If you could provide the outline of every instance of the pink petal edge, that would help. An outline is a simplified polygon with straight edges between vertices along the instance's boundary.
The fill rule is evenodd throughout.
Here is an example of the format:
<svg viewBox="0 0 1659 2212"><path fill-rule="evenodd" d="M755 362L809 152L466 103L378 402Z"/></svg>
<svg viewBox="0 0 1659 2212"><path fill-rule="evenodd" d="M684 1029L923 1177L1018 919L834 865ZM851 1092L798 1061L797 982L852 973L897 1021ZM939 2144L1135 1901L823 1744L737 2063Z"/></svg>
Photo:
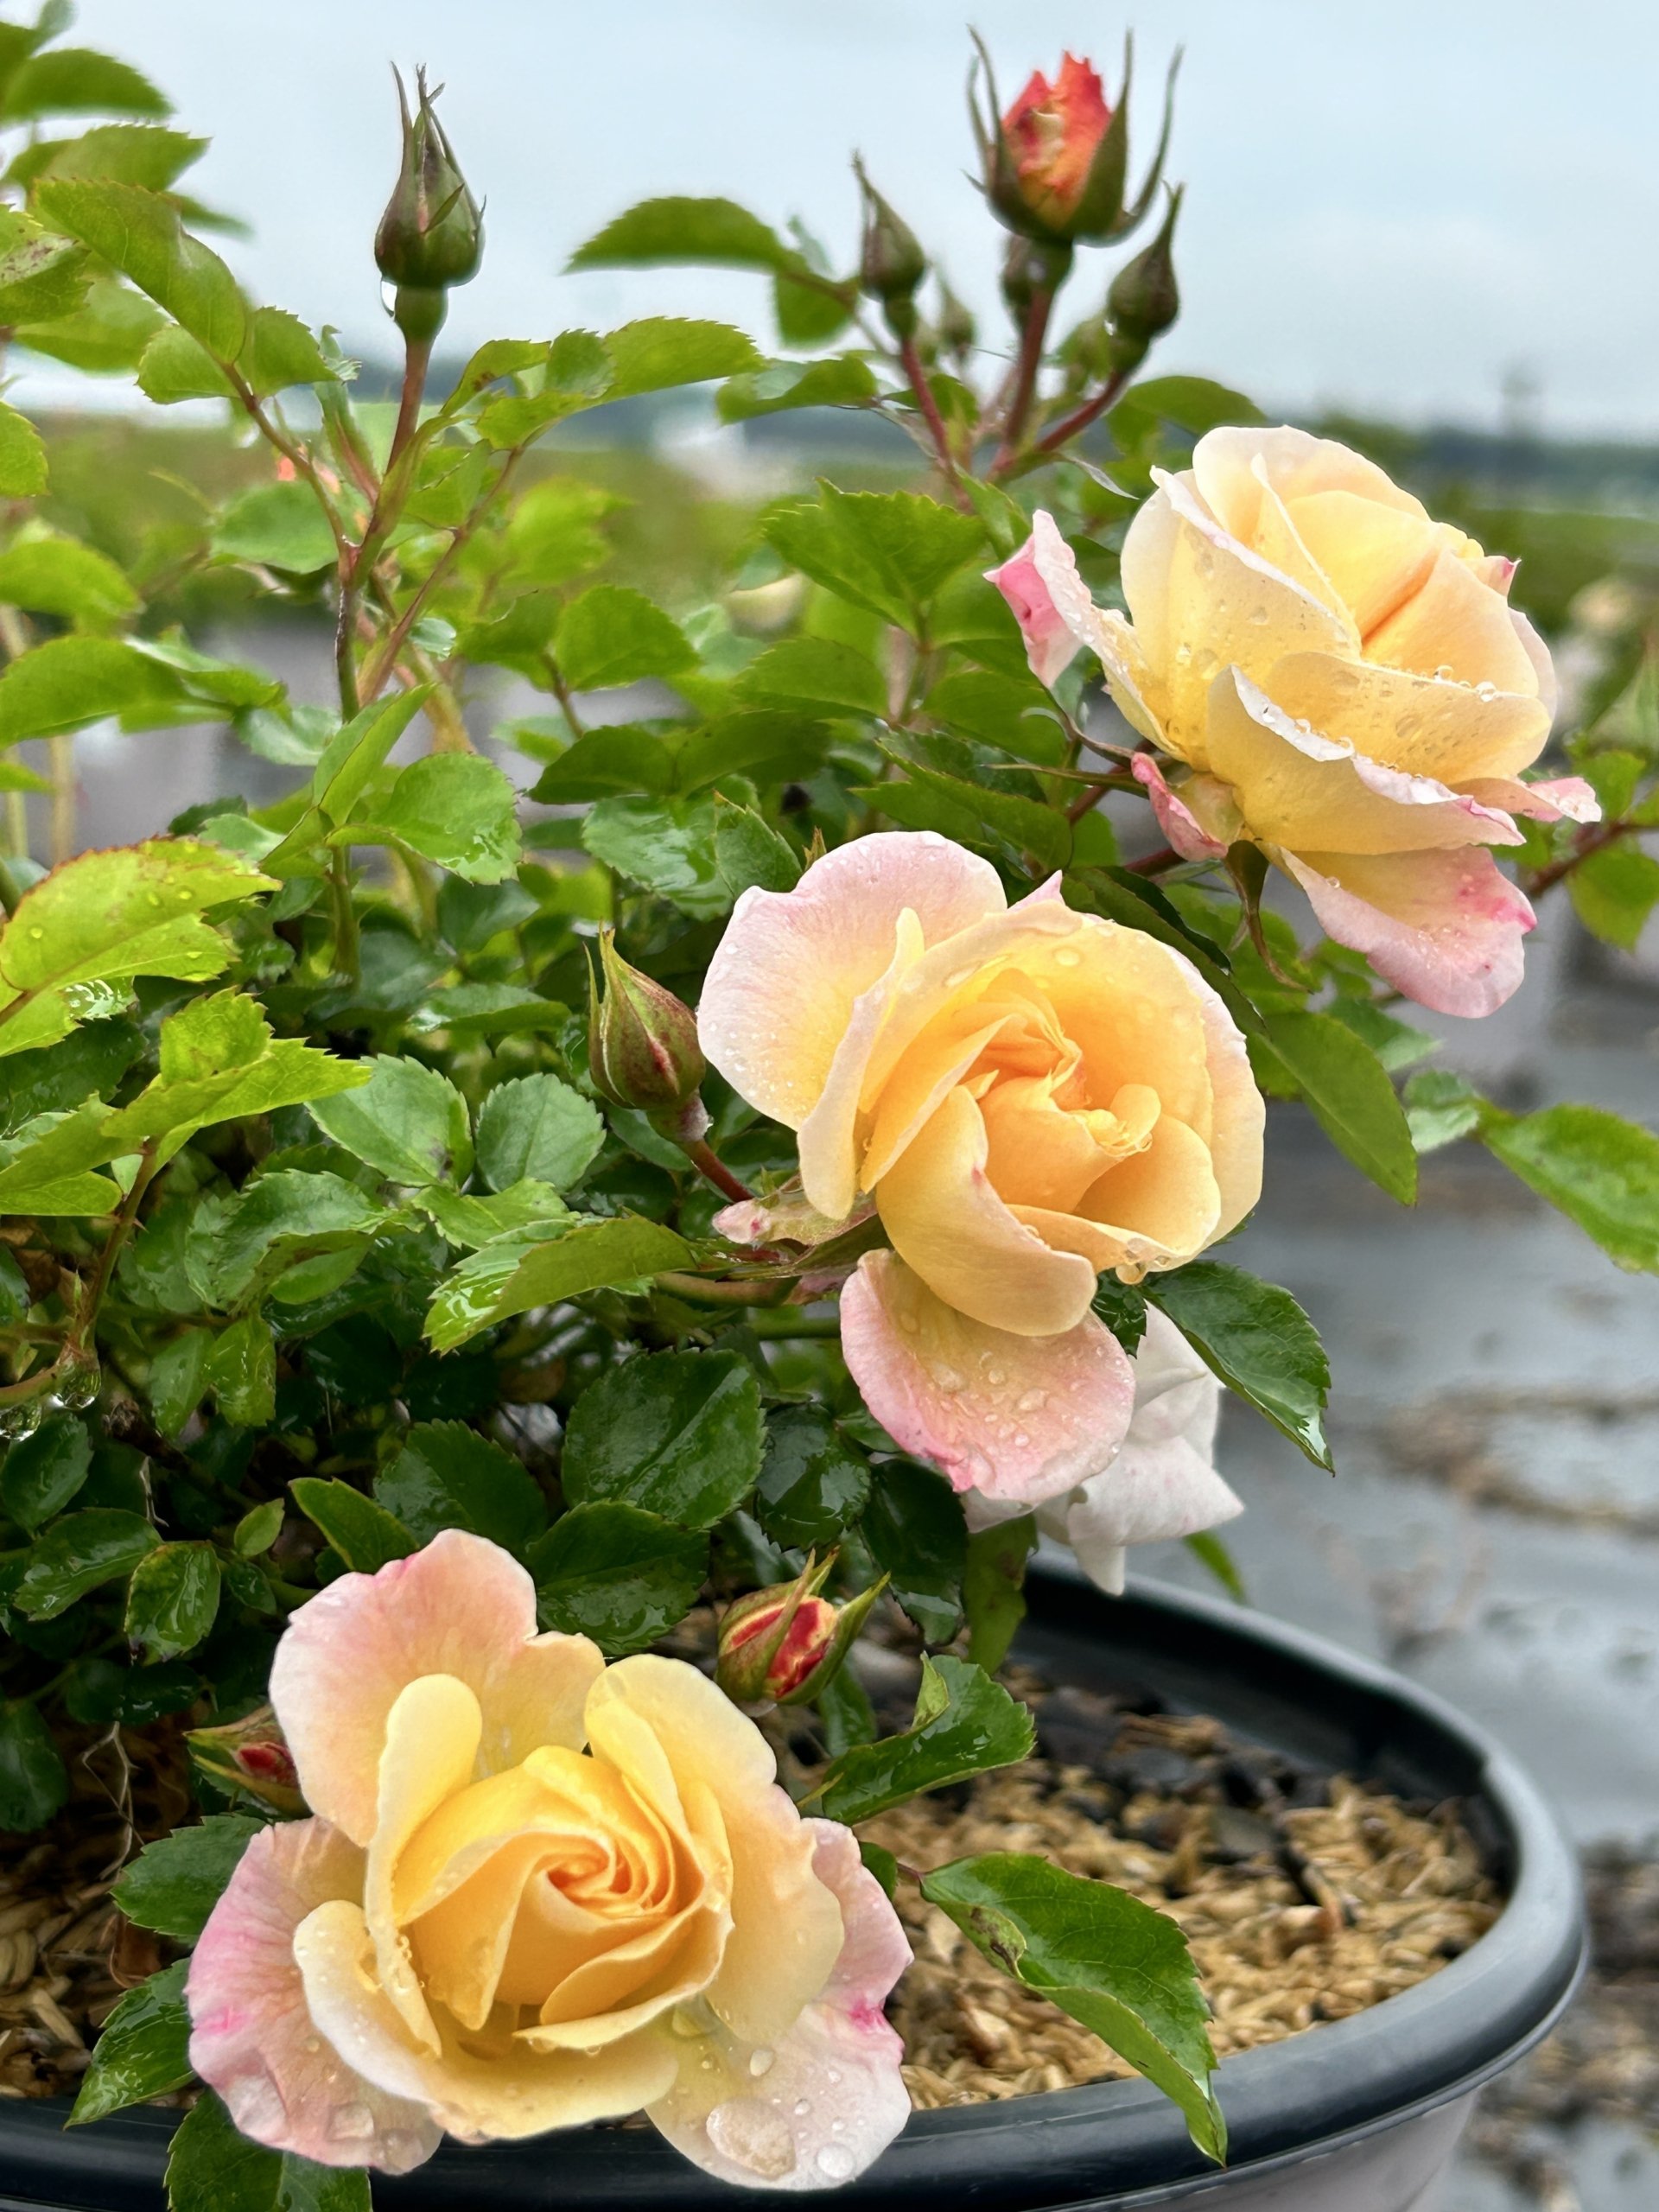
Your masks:
<svg viewBox="0 0 1659 2212"><path fill-rule="evenodd" d="M1330 874L1313 865L1313 858L1279 851L1274 857L1306 892L1319 922L1333 939L1364 954L1383 979L1426 1008L1465 1018L1480 1018L1501 1007L1520 985L1524 969L1522 939L1536 921L1532 908L1518 887L1504 877L1484 847L1398 855L1365 861L1319 855ZM1365 881L1363 894L1341 880L1338 873Z"/></svg>
<svg viewBox="0 0 1659 2212"><path fill-rule="evenodd" d="M1131 772L1146 790L1155 817L1172 849L1184 860L1198 861L1224 858L1228 849L1225 843L1210 835L1166 780L1160 766L1150 753L1136 753L1130 763Z"/></svg>
<svg viewBox="0 0 1659 2212"><path fill-rule="evenodd" d="M1046 688L1051 689L1077 654L1082 640L1063 608L1071 593L1084 591L1072 557L1050 514L1039 510L1025 544L1007 561L984 575L1004 597L1020 626L1031 671Z"/></svg>

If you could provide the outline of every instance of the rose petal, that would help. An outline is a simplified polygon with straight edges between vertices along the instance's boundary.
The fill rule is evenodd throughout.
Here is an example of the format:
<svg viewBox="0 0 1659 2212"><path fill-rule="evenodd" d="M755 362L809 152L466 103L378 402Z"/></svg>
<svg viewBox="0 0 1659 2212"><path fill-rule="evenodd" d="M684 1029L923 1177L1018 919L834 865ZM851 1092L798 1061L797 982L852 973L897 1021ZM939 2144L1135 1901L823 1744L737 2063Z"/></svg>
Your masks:
<svg viewBox="0 0 1659 2212"><path fill-rule="evenodd" d="M1130 764L1132 772L1147 790L1154 814L1171 848L1185 860L1198 861L1224 858L1228 849L1227 842L1209 834L1178 792L1170 786L1155 759L1150 753L1136 753Z"/></svg>
<svg viewBox="0 0 1659 2212"><path fill-rule="evenodd" d="M1269 486L1292 507L1323 493L1344 493L1426 520L1426 511L1414 496L1397 486L1381 467L1341 443L1290 426L1267 428L1225 426L1206 432L1193 450L1192 475L1200 496L1225 529L1243 543L1253 543L1263 486Z"/></svg>
<svg viewBox="0 0 1659 2212"><path fill-rule="evenodd" d="M460 2038L442 2014L442 2049L434 2055L416 2047L376 1978L373 1942L359 1906L348 1901L323 1903L296 1930L292 1946L311 2017L321 2036L351 2050L362 2073L384 2089L424 2104L447 2131L468 2142L520 2139L556 2128L630 2114L661 2096L673 2079L676 2061L666 2037L651 2028L591 2052L531 2050L505 2030Z"/></svg>
<svg viewBox="0 0 1659 2212"><path fill-rule="evenodd" d="M1210 690L1206 747L1212 772L1232 785L1249 835L1263 843L1281 844L1294 850L1372 855L1522 841L1510 817L1430 778L1408 773L1357 754L1350 742L1304 727L1236 668L1222 672Z"/></svg>
<svg viewBox="0 0 1659 2212"><path fill-rule="evenodd" d="M1004 910L1007 900L991 865L932 832L896 832L857 838L821 856L789 893L745 891L710 964L699 1009L699 1035L708 1058L747 1102L791 1128L798 1128L820 1099L857 1000L876 984L893 962L899 918L907 910L916 916L924 945L938 942Z"/></svg>
<svg viewBox="0 0 1659 2212"><path fill-rule="evenodd" d="M1438 1012L1472 1018L1491 1013L1515 992L1524 972L1522 939L1535 921L1530 904L1483 848L1375 858L1280 852L1274 857L1305 891L1322 926L1333 939L1366 955L1379 975L1415 1001Z"/></svg>
<svg viewBox="0 0 1659 2212"><path fill-rule="evenodd" d="M881 2007L912 1955L897 1916L875 1878L861 1865L855 1837L839 1823L816 1820L803 1823L814 1842L814 1874L838 1902L844 1933L840 1952L820 1995L776 2043L757 2048L721 2030L684 2044L676 2083L647 2114L669 2141L705 2171L732 2184L799 2190L836 2187L865 2171L901 2132L911 2104L900 2070L904 2048Z"/></svg>
<svg viewBox="0 0 1659 2212"><path fill-rule="evenodd" d="M1442 670L1456 680L1524 696L1539 690L1539 676L1506 601L1480 580L1468 564L1443 545L1421 585L1366 639L1366 658L1381 664L1431 677Z"/></svg>
<svg viewBox="0 0 1659 2212"><path fill-rule="evenodd" d="M1015 555L985 575L1010 606L1022 633L1029 666L1039 683L1051 689L1077 652L1080 642L1056 601L1062 595L1084 591L1072 559L1051 516L1040 510L1034 514L1031 536ZM1065 559L1055 558L1055 545Z"/></svg>
<svg viewBox="0 0 1659 2212"><path fill-rule="evenodd" d="M1063 1333L1044 1338L1017 1336L974 1322L936 1297L918 1277L889 1253L868 1254L842 1294L842 1342L849 1370L874 1416L903 1449L938 1466L956 1487L1027 1503L1069 1489L1109 1464L1127 1429L1133 1406L1133 1375L1121 1347L1092 1313Z"/></svg>
<svg viewBox="0 0 1659 2212"><path fill-rule="evenodd" d="M1284 712L1374 762L1462 790L1479 777L1511 775L1534 760L1548 736L1550 715L1538 698L1528 693L1483 692L1471 685L1321 653L1296 653L1279 660L1263 680L1263 688Z"/></svg>
<svg viewBox="0 0 1659 2212"><path fill-rule="evenodd" d="M474 1692L483 1713L482 1756L489 1772L516 1764L541 1743L581 1747L582 1706L605 1662L586 1637L536 1633L534 1587L527 1573L498 1546L467 1532L446 1529L419 1552L369 1575L344 1574L293 1614L276 1650L270 1679L271 1700L292 1751L304 1796L315 1811L365 1846L375 1832L377 1777L391 1707L408 1684L423 1675L452 1675Z"/></svg>
<svg viewBox="0 0 1659 2212"><path fill-rule="evenodd" d="M1568 819L1579 823L1598 821L1602 811L1592 786L1583 778L1570 776L1529 784L1514 779L1488 778L1471 782L1464 787L1484 805L1548 822Z"/></svg>
<svg viewBox="0 0 1659 2212"><path fill-rule="evenodd" d="M362 1851L322 1820L273 1824L254 1835L207 1923L191 1961L186 1992L193 2024L189 2063L223 2099L241 2133L259 2143L332 2166L369 2164L386 2172L404 2172L424 2161L437 2146L441 2133L423 2103L386 2092L359 2074L319 2032L308 2009L293 1945L296 1929L320 1904L360 1897L365 1867Z"/></svg>

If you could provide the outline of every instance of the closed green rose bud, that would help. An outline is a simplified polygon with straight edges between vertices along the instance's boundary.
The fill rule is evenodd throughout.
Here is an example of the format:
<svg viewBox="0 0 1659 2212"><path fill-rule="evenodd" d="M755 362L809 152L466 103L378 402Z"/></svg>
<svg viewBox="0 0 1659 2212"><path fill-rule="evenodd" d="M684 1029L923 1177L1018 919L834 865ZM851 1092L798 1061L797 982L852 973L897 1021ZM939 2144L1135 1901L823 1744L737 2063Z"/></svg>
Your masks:
<svg viewBox="0 0 1659 2212"><path fill-rule="evenodd" d="M281 1815L299 1815L307 1809L298 1783L296 1763L271 1706L265 1705L232 1723L188 1732L185 1741L196 1770L224 1789L245 1793Z"/></svg>
<svg viewBox="0 0 1659 2212"><path fill-rule="evenodd" d="M861 161L854 162L863 197L864 219L860 272L860 284L866 296L880 302L893 334L902 340L914 334L918 318L913 297L927 270L927 259L918 240L887 200L871 184Z"/></svg>
<svg viewBox="0 0 1659 2212"><path fill-rule="evenodd" d="M1173 324L1179 312L1179 296L1173 260L1173 236L1185 188L1172 188L1164 224L1152 242L1118 271L1108 293L1107 311L1115 335L1145 351L1149 343Z"/></svg>
<svg viewBox="0 0 1659 2212"><path fill-rule="evenodd" d="M845 1605L837 1605L819 1594L835 1561L835 1553L818 1564L811 1557L795 1581L753 1593L728 1607L719 1625L716 1681L739 1704L768 1701L785 1705L808 1702L820 1695L834 1679L887 1580L886 1575Z"/></svg>
<svg viewBox="0 0 1659 2212"><path fill-rule="evenodd" d="M671 1134L700 1135L707 1122L696 1094L707 1070L693 1014L674 994L626 962L614 950L613 932L607 928L599 936L603 995L590 974L588 1051L590 1072L595 1088L615 1105L640 1110L669 1126Z"/></svg>
<svg viewBox="0 0 1659 2212"><path fill-rule="evenodd" d="M399 177L377 230L374 254L382 276L397 288L393 317L410 339L429 342L444 320L447 289L469 282L480 266L483 239L481 213L460 170L422 71L417 72L417 106L411 118L401 76L397 79L404 140Z"/></svg>

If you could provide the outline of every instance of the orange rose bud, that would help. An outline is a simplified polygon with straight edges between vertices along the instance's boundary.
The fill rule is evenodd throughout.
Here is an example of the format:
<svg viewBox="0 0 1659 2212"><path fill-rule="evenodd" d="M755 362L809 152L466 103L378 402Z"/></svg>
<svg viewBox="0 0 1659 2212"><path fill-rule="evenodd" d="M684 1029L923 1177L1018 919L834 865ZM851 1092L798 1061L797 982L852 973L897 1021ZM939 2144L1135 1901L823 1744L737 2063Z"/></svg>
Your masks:
<svg viewBox="0 0 1659 2212"><path fill-rule="evenodd" d="M195 1768L221 1788L249 1795L278 1813L297 1815L308 1809L299 1788L295 1761L271 1706L264 1705L236 1722L188 1732L186 1741Z"/></svg>
<svg viewBox="0 0 1659 2212"><path fill-rule="evenodd" d="M1104 98L1101 79L1091 64L1066 53L1053 84L1037 70L1001 120L1023 199L1039 220L1058 229L1065 224L1080 202L1096 151L1109 126L1112 112Z"/></svg>
<svg viewBox="0 0 1659 2212"><path fill-rule="evenodd" d="M708 1122L696 1093L706 1071L694 1014L674 994L623 960L614 949L613 932L607 929L600 933L600 957L604 985L602 999L590 972L588 1051L590 1072L595 1088L613 1104L640 1110L669 1124L671 1135L701 1135Z"/></svg>
<svg viewBox="0 0 1659 2212"><path fill-rule="evenodd" d="M755 1592L731 1605L721 1620L715 1681L737 1702L801 1703L818 1696L834 1678L887 1580L886 1577L841 1607L818 1595L835 1560L833 1553L820 1564L810 1559L796 1581Z"/></svg>
<svg viewBox="0 0 1659 2212"><path fill-rule="evenodd" d="M1037 70L1007 110L1001 110L983 47L979 58L985 70L990 105L985 113L970 93L970 111L982 160L983 188L994 210L1008 228L1027 237L1058 245L1081 239L1103 244L1128 234L1145 216L1161 174L1170 128L1174 69L1172 66L1160 139L1150 171L1133 203L1126 202L1128 162L1128 113L1133 55L1127 45L1123 79L1116 100L1109 100L1093 63L1066 53L1052 82Z"/></svg>

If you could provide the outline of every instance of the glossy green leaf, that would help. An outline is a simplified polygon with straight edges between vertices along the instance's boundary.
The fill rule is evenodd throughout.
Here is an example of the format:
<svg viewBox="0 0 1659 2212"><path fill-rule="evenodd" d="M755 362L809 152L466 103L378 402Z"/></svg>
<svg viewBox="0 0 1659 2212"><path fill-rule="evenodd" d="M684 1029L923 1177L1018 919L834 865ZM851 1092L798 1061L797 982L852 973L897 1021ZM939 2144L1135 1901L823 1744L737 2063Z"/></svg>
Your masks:
<svg viewBox="0 0 1659 2212"><path fill-rule="evenodd" d="M1433 1034L1390 1015L1371 1000L1337 997L1328 1009L1330 1014L1355 1033L1391 1075L1402 1072L1442 1049L1440 1040Z"/></svg>
<svg viewBox="0 0 1659 2212"><path fill-rule="evenodd" d="M82 2126L121 2109L181 2088L194 2077L188 2055L190 2021L184 1994L189 1961L186 1959L164 1968L121 1997L100 2031L67 2126Z"/></svg>
<svg viewBox="0 0 1659 2212"><path fill-rule="evenodd" d="M1384 1191L1404 1205L1414 1201L1416 1192L1416 1154L1402 1103L1377 1054L1339 1020L1325 1014L1298 1012L1264 1014L1263 1024L1270 1046L1294 1077L1302 1097L1338 1148Z"/></svg>
<svg viewBox="0 0 1659 2212"><path fill-rule="evenodd" d="M547 1505L541 1491L521 1462L509 1452L459 1421L419 1423L410 1429L397 1457L375 1481L375 1501L389 1511L423 1544L447 1527L470 1530L517 1554L547 1528Z"/></svg>
<svg viewBox="0 0 1659 2212"><path fill-rule="evenodd" d="M1289 1292L1223 1263L1204 1261L1147 1279L1144 1294L1172 1319L1209 1367L1317 1464L1330 1470L1332 1463L1321 1422L1330 1389L1329 1363L1313 1326Z"/></svg>
<svg viewBox="0 0 1659 2212"><path fill-rule="evenodd" d="M1437 1150L1478 1130L1487 1109L1485 1102L1464 1077L1449 1070L1428 1070L1413 1075L1407 1082L1403 1094L1408 1124L1415 1147L1421 1154Z"/></svg>
<svg viewBox="0 0 1659 2212"><path fill-rule="evenodd" d="M1027 1512L995 1523L969 1534L963 1582L963 1603L969 1630L969 1658L993 1675L1001 1668L1027 1611L1024 1586L1027 1563L1039 1540L1035 1515Z"/></svg>
<svg viewBox="0 0 1659 2212"><path fill-rule="evenodd" d="M893 1595L931 1643L944 1643L955 1633L961 1617L961 1583L966 1559L966 1531L960 1499L946 1480L930 1469L904 1459L888 1459L873 1466L871 1497L861 1526L877 1565L891 1576Z"/></svg>
<svg viewBox="0 0 1659 2212"><path fill-rule="evenodd" d="M827 588L919 635L925 634L925 609L950 577L987 548L984 532L977 520L918 493L843 493L821 480L817 500L774 508L765 525L766 538L787 562Z"/></svg>
<svg viewBox="0 0 1659 2212"><path fill-rule="evenodd" d="M914 1719L906 1732L849 1749L830 1766L818 1790L824 1814L853 1825L922 1794L1027 1758L1034 1751L1034 1725L1029 1710L974 1663L947 1655L925 1658Z"/></svg>
<svg viewBox="0 0 1659 2212"><path fill-rule="evenodd" d="M200 1267L193 1256L191 1268L221 1307L240 1305L257 1284L267 1283L296 1261L321 1254L359 1249L385 1218L385 1211L353 1185L334 1173L281 1170L251 1178L227 1211L210 1225Z"/></svg>
<svg viewBox="0 0 1659 2212"><path fill-rule="evenodd" d="M435 1181L462 1183L471 1171L474 1154L469 1116L464 1097L446 1076L410 1058L382 1054L372 1061L371 1080L363 1087L312 1104L312 1116L328 1136L396 1184L416 1186Z"/></svg>
<svg viewBox="0 0 1659 2212"><path fill-rule="evenodd" d="M121 271L220 361L235 361L247 335L247 312L240 291L225 263L211 250L185 232L175 210L165 198L142 188L105 181L47 178L36 188L36 204L48 222L80 239Z"/></svg>
<svg viewBox="0 0 1659 2212"><path fill-rule="evenodd" d="M70 537L44 533L18 536L0 556L0 601L27 610L60 617L84 628L98 628L136 613L141 602L121 569L105 555Z"/></svg>
<svg viewBox="0 0 1659 2212"><path fill-rule="evenodd" d="M549 1073L512 1078L489 1091L479 1115L476 1141L478 1170L493 1191L500 1192L526 1179L561 1192L576 1183L595 1157L604 1141L604 1124L594 1105L571 1087Z"/></svg>
<svg viewBox="0 0 1659 2212"><path fill-rule="evenodd" d="M658 1274L683 1267L692 1258L690 1247L671 1230L637 1216L626 1214L612 1217L575 1217L553 1236L505 1237L469 1255L440 1287L429 1310L425 1333L437 1350L451 1350L494 1322L537 1306L558 1303L601 1288L635 1287Z"/></svg>
<svg viewBox="0 0 1659 2212"><path fill-rule="evenodd" d="M1211 2083L1216 2063L1206 2026L1209 2013L1185 1937L1177 1922L1109 1884L1066 1872L1038 1856L995 1853L954 1862L925 1877L922 1894L945 1911L982 1952L1025 1986L1046 1996L1124 2057L1179 2106L1197 2147L1218 2164L1225 2160L1227 2129Z"/></svg>
<svg viewBox="0 0 1659 2212"><path fill-rule="evenodd" d="M223 1418L241 1427L260 1427L273 1419L275 1399L275 1353L270 1325L259 1315L251 1313L219 1333L208 1357L204 1378L207 1388L214 1394Z"/></svg>
<svg viewBox="0 0 1659 2212"><path fill-rule="evenodd" d="M754 373L734 376L721 389L716 405L722 422L738 422L804 408L824 406L865 407L878 397L880 387L868 363L854 353L808 362L781 360L768 364ZM830 302L828 309L836 316L836 328L844 318L837 302Z"/></svg>
<svg viewBox="0 0 1659 2212"><path fill-rule="evenodd" d="M353 822L346 834L353 842L395 841L470 881L495 884L512 875L522 858L513 787L499 767L477 754L436 753L426 755L399 771L389 791L372 804L372 825Z"/></svg>
<svg viewBox="0 0 1659 2212"><path fill-rule="evenodd" d="M207 1388L207 1364L214 1344L213 1332L206 1328L187 1329L158 1346L153 1356L146 1392L160 1433L168 1439L176 1435L200 1403Z"/></svg>
<svg viewBox="0 0 1659 2212"><path fill-rule="evenodd" d="M78 728L92 721L153 709L160 713L176 695L177 687L165 673L130 643L110 639L66 636L39 645L10 662L0 677L0 745Z"/></svg>
<svg viewBox="0 0 1659 2212"><path fill-rule="evenodd" d="M575 1505L530 1548L526 1560L537 1585L539 1618L545 1628L591 1636L609 1658L646 1649L675 1627L696 1602L709 1570L709 1540L705 1535L674 1525L658 1516L618 1499Z"/></svg>
<svg viewBox="0 0 1659 2212"><path fill-rule="evenodd" d="M335 539L327 520L309 487L301 481L255 486L232 499L214 528L210 543L212 551L220 558L240 561L298 575L309 575L334 567L336 556Z"/></svg>
<svg viewBox="0 0 1659 2212"><path fill-rule="evenodd" d="M113 1508L92 1507L60 1517L35 1544L11 1602L27 1618L41 1621L54 1618L86 1594L111 1580L127 1577L159 1542L154 1528L137 1514Z"/></svg>
<svg viewBox="0 0 1659 2212"><path fill-rule="evenodd" d="M606 1372L577 1400L567 1424L561 1478L567 1497L577 1504L613 1498L640 1507L683 1528L708 1529L745 1501L760 1470L764 1433L759 1386L753 1367L736 1352L672 1351L629 1361Z"/></svg>
<svg viewBox="0 0 1659 2212"><path fill-rule="evenodd" d="M715 806L709 798L647 799L605 798L594 806L582 827L582 843L592 855L698 919L713 919L725 913L732 904L715 851Z"/></svg>
<svg viewBox="0 0 1659 2212"><path fill-rule="evenodd" d="M232 1548L239 1558L256 1558L269 1551L281 1532L285 1516L283 1499L274 1497L251 1508L238 1522L232 1535Z"/></svg>
<svg viewBox="0 0 1659 2212"><path fill-rule="evenodd" d="M148 1554L135 1568L130 1586L125 1623L128 1640L139 1647L149 1662L176 1658L194 1649L210 1632L219 1608L221 1584L219 1561L211 1544L194 1541L165 1542Z"/></svg>
<svg viewBox="0 0 1659 2212"><path fill-rule="evenodd" d="M219 1814L176 1829L149 1845L124 1868L111 1893L113 1903L136 1924L185 1942L195 1942L251 1840L268 1825L261 1819L240 1814Z"/></svg>
<svg viewBox="0 0 1659 2212"><path fill-rule="evenodd" d="M1490 1114L1480 1133L1490 1149L1529 1187L1577 1223L1621 1268L1632 1272L1659 1273L1659 1137L1640 1125L1594 1106L1562 1103L1520 1118Z"/></svg>
<svg viewBox="0 0 1659 2212"><path fill-rule="evenodd" d="M33 1702L0 1703L0 1831L26 1834L44 1825L67 1802L69 1791L68 1777L51 1731Z"/></svg>
<svg viewBox="0 0 1659 2212"><path fill-rule="evenodd" d="M741 331L719 322L652 316L609 332L603 341L613 362L613 375L606 394L607 400L727 377L758 367L762 360L751 340Z"/></svg>
<svg viewBox="0 0 1659 2212"><path fill-rule="evenodd" d="M871 1476L868 1458L843 1433L826 1409L814 1405L781 1408L768 1419L766 1454L756 1486L754 1511L766 1534L783 1548L824 1548L835 1543L863 1510L869 1497Z"/></svg>
<svg viewBox="0 0 1659 2212"><path fill-rule="evenodd" d="M802 861L794 848L753 809L733 804L716 796L714 804L713 841L715 863L725 893L734 903L747 889L756 887L774 893L792 890L802 871Z"/></svg>
<svg viewBox="0 0 1659 2212"><path fill-rule="evenodd" d="M331 2167L264 2148L240 2134L218 2096L207 2091L186 2115L172 2139L166 2174L169 2212L372 2212L369 2174L362 2167Z"/></svg>
<svg viewBox="0 0 1659 2212"><path fill-rule="evenodd" d="M289 1485L295 1502L321 1531L334 1550L355 1571L372 1574L395 1559L408 1556L421 1547L416 1538L391 1513L343 1481L301 1476Z"/></svg>
<svg viewBox="0 0 1659 2212"><path fill-rule="evenodd" d="M642 593L624 585L594 584L567 604L559 618L553 646L565 682L574 690L584 690L626 685L651 677L672 677L695 659L691 646L676 623Z"/></svg>
<svg viewBox="0 0 1659 2212"><path fill-rule="evenodd" d="M552 1185L527 1179L509 1185L504 1191L486 1196L458 1193L436 1184L416 1194L416 1203L428 1214L448 1243L461 1249L474 1249L539 1224L557 1223L568 1217L569 1210Z"/></svg>
<svg viewBox="0 0 1659 2212"><path fill-rule="evenodd" d="M61 1511L84 1484L90 1465L92 1441L83 1421L64 1414L44 1421L33 1435L10 1444L0 1469L0 1511L30 1534Z"/></svg>

